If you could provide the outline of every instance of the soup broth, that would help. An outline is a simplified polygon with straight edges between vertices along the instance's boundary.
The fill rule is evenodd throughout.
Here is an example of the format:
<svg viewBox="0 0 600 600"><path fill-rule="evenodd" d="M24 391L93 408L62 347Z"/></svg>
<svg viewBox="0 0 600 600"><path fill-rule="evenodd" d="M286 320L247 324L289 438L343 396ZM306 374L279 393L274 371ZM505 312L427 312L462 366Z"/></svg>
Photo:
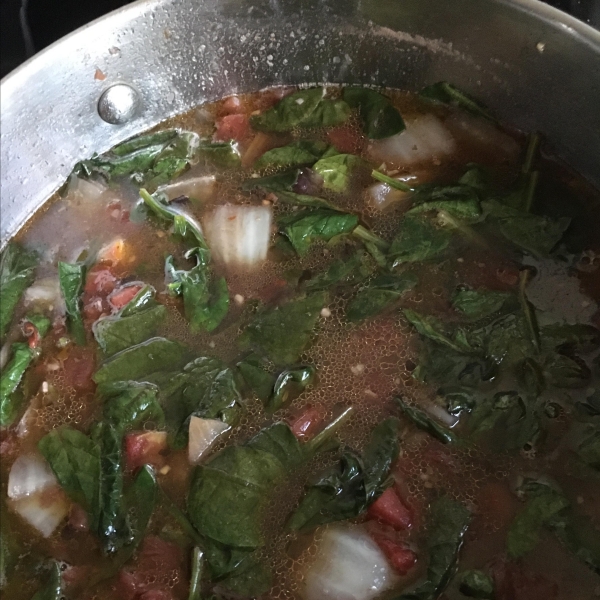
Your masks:
<svg viewBox="0 0 600 600"><path fill-rule="evenodd" d="M443 81L418 93L360 88L277 88L207 104L77 165L65 186L4 249L0 269L2 304L1 398L2 594L12 599L176 600L180 599L391 600L489 598L500 600L584 600L600 594L600 330L599 192L553 157L542 136L504 128L481 104Z"/></svg>

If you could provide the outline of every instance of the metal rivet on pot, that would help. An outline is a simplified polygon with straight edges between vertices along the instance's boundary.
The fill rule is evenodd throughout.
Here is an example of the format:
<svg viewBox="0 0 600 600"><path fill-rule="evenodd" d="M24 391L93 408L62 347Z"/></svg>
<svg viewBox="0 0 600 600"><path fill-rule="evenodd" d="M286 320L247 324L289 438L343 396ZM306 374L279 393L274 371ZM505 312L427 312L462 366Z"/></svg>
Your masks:
<svg viewBox="0 0 600 600"><path fill-rule="evenodd" d="M103 92L98 103L98 112L101 118L108 123L113 124L124 124L134 117L139 107L140 103L139 94L130 86L126 84L120 83L112 86Z"/></svg>

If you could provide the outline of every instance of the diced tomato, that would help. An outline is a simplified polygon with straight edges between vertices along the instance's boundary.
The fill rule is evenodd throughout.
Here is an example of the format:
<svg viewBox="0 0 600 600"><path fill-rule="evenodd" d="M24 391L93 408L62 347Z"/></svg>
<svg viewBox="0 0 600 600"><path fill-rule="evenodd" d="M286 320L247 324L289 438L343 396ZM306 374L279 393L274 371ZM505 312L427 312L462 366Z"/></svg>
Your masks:
<svg viewBox="0 0 600 600"><path fill-rule="evenodd" d="M537 573L526 572L521 565L514 563L499 560L492 565L491 570L495 585L495 591L494 598L497 600L555 600L558 596L559 589L557 583Z"/></svg>
<svg viewBox="0 0 600 600"><path fill-rule="evenodd" d="M81 592L89 580L92 569L91 565L70 565L61 571L61 581L68 590L70 595L74 595L79 592Z"/></svg>
<svg viewBox="0 0 600 600"><path fill-rule="evenodd" d="M359 154L364 146L365 138L353 128L346 126L341 126L330 129L327 134L330 143L340 152L344 153Z"/></svg>
<svg viewBox="0 0 600 600"><path fill-rule="evenodd" d="M167 436L166 432L156 431L149 431L147 432L135 432L127 435L124 442L125 448L126 464L129 469L134 470L148 464L159 467L164 465L165 460L162 454L167 448Z"/></svg>
<svg viewBox="0 0 600 600"><path fill-rule="evenodd" d="M405 575L413 568L417 561L417 557L415 553L406 546L398 543L388 538L381 536L372 536L375 542L385 555L391 565L399 575Z"/></svg>
<svg viewBox="0 0 600 600"><path fill-rule="evenodd" d="M317 432L321 425L323 418L321 409L312 405L307 405L301 414L290 422L290 428L296 437L301 440L305 440L310 438Z"/></svg>
<svg viewBox="0 0 600 600"><path fill-rule="evenodd" d="M514 266L509 266L505 265L500 267L496 271L496 278L502 283L510 287L514 286L518 283L519 279L518 269Z"/></svg>
<svg viewBox="0 0 600 600"><path fill-rule="evenodd" d="M117 284L118 280L111 270L105 265L101 264L97 264L89 270L86 279L84 290L84 294L90 296L106 296L114 290Z"/></svg>
<svg viewBox="0 0 600 600"><path fill-rule="evenodd" d="M66 385L80 391L91 391L95 388L95 384L92 379L95 368L95 353L94 348L75 346L71 348L67 357L63 363L64 376Z"/></svg>
<svg viewBox="0 0 600 600"><path fill-rule="evenodd" d="M84 320L88 325L94 322L103 316L110 314L110 308L106 300L100 297L96 296L84 302L82 312Z"/></svg>
<svg viewBox="0 0 600 600"><path fill-rule="evenodd" d="M130 284L118 288L109 295L108 300L110 304L114 309L119 310L129 303L143 287L143 284Z"/></svg>
<svg viewBox="0 0 600 600"><path fill-rule="evenodd" d="M244 114L230 114L218 119L215 124L216 128L213 138L216 141L228 141L233 140L237 142L241 141L246 138L249 131L249 122L248 117Z"/></svg>
<svg viewBox="0 0 600 600"><path fill-rule="evenodd" d="M124 600L170 600L186 591L187 585L183 567L184 558L182 550L178 545L167 542L156 536L147 536L142 543L135 563L121 570L117 579L116 585L118 597Z"/></svg>
<svg viewBox="0 0 600 600"><path fill-rule="evenodd" d="M369 517L373 518L388 524L395 529L400 530L408 529L412 527L412 516L411 512L404 504L394 489L390 487L370 506L367 513Z"/></svg>
<svg viewBox="0 0 600 600"><path fill-rule="evenodd" d="M6 458L14 453L18 450L19 446L19 442L17 433L15 429L4 428L6 429L0 429L0 457Z"/></svg>

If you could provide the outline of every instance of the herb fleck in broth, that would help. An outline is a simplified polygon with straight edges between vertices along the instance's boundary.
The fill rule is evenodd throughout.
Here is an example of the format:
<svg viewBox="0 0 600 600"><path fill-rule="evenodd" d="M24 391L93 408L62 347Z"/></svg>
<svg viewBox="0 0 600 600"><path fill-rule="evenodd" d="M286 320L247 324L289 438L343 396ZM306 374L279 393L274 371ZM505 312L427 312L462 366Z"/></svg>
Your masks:
<svg viewBox="0 0 600 600"><path fill-rule="evenodd" d="M449 84L435 84L419 95L358 89L275 89L209 104L164 123L152 133L78 165L60 197L47 204L2 254L2 343L9 353L2 377L2 592L12 599L29 598L40 589L50 598L181 598L382 599L491 597L498 600L591 598L600 584L600 514L599 279L598 192L537 147L538 138L501 128L481 106ZM85 343L75 343L82 322Z"/></svg>

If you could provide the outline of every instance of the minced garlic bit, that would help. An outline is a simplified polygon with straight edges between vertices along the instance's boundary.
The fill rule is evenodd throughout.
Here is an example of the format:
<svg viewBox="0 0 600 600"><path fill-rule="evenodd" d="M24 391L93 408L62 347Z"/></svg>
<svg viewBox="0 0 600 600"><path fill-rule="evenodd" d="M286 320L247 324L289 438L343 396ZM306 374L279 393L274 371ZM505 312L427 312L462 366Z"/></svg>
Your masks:
<svg viewBox="0 0 600 600"><path fill-rule="evenodd" d="M168 465L166 465L160 469L159 472L161 475L165 475L169 473L171 469L172 468Z"/></svg>
<svg viewBox="0 0 600 600"><path fill-rule="evenodd" d="M49 385L47 381L45 381L42 383L41 390L42 388L42 393L46 394L49 390Z"/></svg>
<svg viewBox="0 0 600 600"><path fill-rule="evenodd" d="M243 295L239 294L237 294L234 296L234 300L237 305L240 306L244 303L245 299Z"/></svg>
<svg viewBox="0 0 600 600"><path fill-rule="evenodd" d="M330 317L332 313L331 312L329 308L325 307L323 307L320 313L321 317L326 318Z"/></svg>

